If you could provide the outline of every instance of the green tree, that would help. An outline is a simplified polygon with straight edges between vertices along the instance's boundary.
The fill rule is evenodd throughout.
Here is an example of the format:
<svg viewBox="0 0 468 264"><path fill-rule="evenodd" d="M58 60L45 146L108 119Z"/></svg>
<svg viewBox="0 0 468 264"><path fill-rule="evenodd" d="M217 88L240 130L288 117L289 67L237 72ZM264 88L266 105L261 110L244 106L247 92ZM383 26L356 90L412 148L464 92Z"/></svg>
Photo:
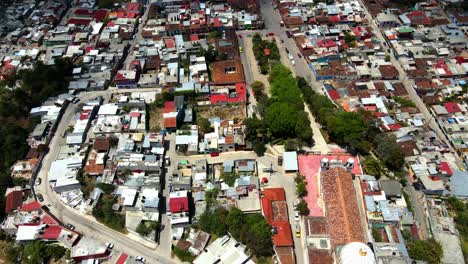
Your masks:
<svg viewBox="0 0 468 264"><path fill-rule="evenodd" d="M286 138L296 136L294 135L296 123L296 115L297 111L294 107L287 103L275 102L266 110L265 117L265 121L267 125L270 129L274 137L279 138Z"/></svg>
<svg viewBox="0 0 468 264"><path fill-rule="evenodd" d="M9 243L8 242L6 249L6 256L9 263L18 263L18 259L20 258L23 251L23 247L21 244Z"/></svg>
<svg viewBox="0 0 468 264"><path fill-rule="evenodd" d="M393 135L381 133L375 137L376 150L375 150L377 154L383 161L388 168L392 170L401 170L404 163L404 156L400 148L396 142L396 137Z"/></svg>
<svg viewBox="0 0 468 264"><path fill-rule="evenodd" d="M142 236L144 236L148 235L150 231L147 227L143 221L141 222L140 222L136 229L136 232Z"/></svg>
<svg viewBox="0 0 468 264"><path fill-rule="evenodd" d="M198 118L197 123L197 124L199 128L202 133L207 133L211 132L211 124L208 119L204 118Z"/></svg>
<svg viewBox="0 0 468 264"><path fill-rule="evenodd" d="M116 186L112 184L102 183L97 183L96 186L101 189L104 193L109 194L113 192L115 190Z"/></svg>
<svg viewBox="0 0 468 264"><path fill-rule="evenodd" d="M356 39L356 37L349 32L346 32L345 35L344 39L346 44L350 46L354 47Z"/></svg>
<svg viewBox="0 0 468 264"><path fill-rule="evenodd" d="M56 260L58 260L62 258L66 255L67 251L67 249L57 244L48 244L47 246L46 244L45 254L47 257L48 258Z"/></svg>
<svg viewBox="0 0 468 264"><path fill-rule="evenodd" d="M266 149L265 144L259 141L255 141L253 144L253 149L255 153L259 156L263 156L266 151Z"/></svg>
<svg viewBox="0 0 468 264"><path fill-rule="evenodd" d="M244 223L243 222L243 213L237 208L232 208L229 212L229 213L226 219L226 223L228 227L228 230L233 237L237 240L240 240L241 230Z"/></svg>
<svg viewBox="0 0 468 264"><path fill-rule="evenodd" d="M379 230L375 227L372 227L372 235L376 243L377 242L383 242L383 239L380 233L379 234Z"/></svg>
<svg viewBox="0 0 468 264"><path fill-rule="evenodd" d="M297 204L296 209L299 213L300 214L305 216L309 215L310 211L307 204L304 200L302 200Z"/></svg>
<svg viewBox="0 0 468 264"><path fill-rule="evenodd" d="M45 249L46 249L45 244L41 241L36 240L26 245L23 251L23 263L28 264L32 264L43 263L46 257L44 253Z"/></svg>
<svg viewBox="0 0 468 264"><path fill-rule="evenodd" d="M265 86L263 82L259 81L256 81L251 84L251 87L254 94L260 93L264 93Z"/></svg>
<svg viewBox="0 0 468 264"><path fill-rule="evenodd" d="M430 264L439 264L443 255L443 251L442 247L439 242L432 238L425 240L418 240L410 242L408 251L409 255L412 259L425 261Z"/></svg>
<svg viewBox="0 0 468 264"><path fill-rule="evenodd" d="M287 139L284 143L284 147L286 151L296 151L298 147L297 141L294 139Z"/></svg>
<svg viewBox="0 0 468 264"><path fill-rule="evenodd" d="M391 55L387 54L385 57L385 61L388 62L390 62L391 58Z"/></svg>
<svg viewBox="0 0 468 264"><path fill-rule="evenodd" d="M296 188L296 192L297 196L301 198L307 195L307 193L306 182L304 181L302 182L297 183Z"/></svg>
<svg viewBox="0 0 468 264"><path fill-rule="evenodd" d="M220 38L222 35L221 31L215 30L213 31L212 31L208 33L208 37L209 39L212 38Z"/></svg>
<svg viewBox="0 0 468 264"><path fill-rule="evenodd" d="M251 214L245 216L245 223L244 228L241 235L241 241L246 244L247 247L257 256L271 256L273 253L273 248L271 228L266 222L264 218L261 214Z"/></svg>
<svg viewBox="0 0 468 264"><path fill-rule="evenodd" d="M381 162L377 159L371 156L367 156L363 162L363 168L365 173L369 175L375 176L378 179L385 174L385 171L383 166Z"/></svg>
<svg viewBox="0 0 468 264"><path fill-rule="evenodd" d="M185 263L185 262L192 263L193 261L196 257L192 255L189 251L185 250L182 249L176 246L173 246L172 250L177 257L182 261Z"/></svg>

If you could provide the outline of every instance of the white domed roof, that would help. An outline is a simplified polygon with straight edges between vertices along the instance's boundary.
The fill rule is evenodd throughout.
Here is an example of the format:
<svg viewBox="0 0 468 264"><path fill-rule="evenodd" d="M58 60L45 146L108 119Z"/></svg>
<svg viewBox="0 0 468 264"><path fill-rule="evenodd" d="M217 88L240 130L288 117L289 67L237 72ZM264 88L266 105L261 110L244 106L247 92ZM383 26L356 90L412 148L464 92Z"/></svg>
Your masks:
<svg viewBox="0 0 468 264"><path fill-rule="evenodd" d="M340 251L338 262L340 264L375 264L375 257L372 251L367 245L360 242L353 242L344 246Z"/></svg>

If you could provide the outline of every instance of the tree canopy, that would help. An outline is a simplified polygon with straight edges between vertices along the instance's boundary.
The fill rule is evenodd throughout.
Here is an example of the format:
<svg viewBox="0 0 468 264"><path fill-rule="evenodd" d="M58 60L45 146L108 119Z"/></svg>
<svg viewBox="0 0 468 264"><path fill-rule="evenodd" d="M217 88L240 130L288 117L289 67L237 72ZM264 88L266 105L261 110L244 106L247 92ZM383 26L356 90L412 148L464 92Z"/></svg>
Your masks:
<svg viewBox="0 0 468 264"><path fill-rule="evenodd" d="M335 106L326 96L315 93L303 78L298 78L297 83L302 92L304 99L308 105L317 122L322 125L322 129L327 132L331 140L346 147L352 154L367 154L371 151L374 151L378 158L390 169L397 171L401 170L404 163L404 157L399 146L396 143L395 137L379 131L375 118L368 111L347 112ZM367 170L374 172L378 176L384 171L377 162L372 160L367 163Z"/></svg>
<svg viewBox="0 0 468 264"><path fill-rule="evenodd" d="M309 145L313 143L312 137L313 133L310 124L307 113L304 112L304 106L300 91L295 80L292 75L291 71L282 64L277 63L272 67L269 78L272 95L270 99L263 98L263 83L255 82L252 84L256 91L256 97L259 103L261 109L260 113L264 114L264 119L250 118L244 121L247 128L246 134L247 139L253 142L254 148L257 153L263 151L263 148L259 146L275 139L281 139L296 138L302 143Z"/></svg>
<svg viewBox="0 0 468 264"><path fill-rule="evenodd" d="M244 215L239 209L235 208L230 209L229 211L222 207L220 207L213 210L208 210L203 213L200 218L198 224L202 230L216 235L219 237L229 233L237 240L245 244L257 257L266 256L271 256L273 253L273 245L271 235L271 227L266 222L264 218L261 214L252 214Z"/></svg>
<svg viewBox="0 0 468 264"><path fill-rule="evenodd" d="M442 247L439 242L438 242L433 238L425 240L416 240L409 243L409 247L408 251L409 255L412 259L425 261L430 264L439 264L443 255L443 251Z"/></svg>

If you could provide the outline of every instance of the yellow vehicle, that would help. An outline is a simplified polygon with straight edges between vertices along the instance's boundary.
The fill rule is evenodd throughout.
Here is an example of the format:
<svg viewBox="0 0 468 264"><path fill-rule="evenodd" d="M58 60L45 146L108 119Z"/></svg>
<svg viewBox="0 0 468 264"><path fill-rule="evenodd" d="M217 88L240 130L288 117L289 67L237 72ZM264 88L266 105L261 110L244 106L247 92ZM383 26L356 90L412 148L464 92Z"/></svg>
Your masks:
<svg viewBox="0 0 468 264"><path fill-rule="evenodd" d="M296 235L295 233L296 237L300 238L301 236L301 231L300 230L296 230Z"/></svg>
<svg viewBox="0 0 468 264"><path fill-rule="evenodd" d="M243 48L241 47L239 47L239 52L242 53L243 52Z"/></svg>

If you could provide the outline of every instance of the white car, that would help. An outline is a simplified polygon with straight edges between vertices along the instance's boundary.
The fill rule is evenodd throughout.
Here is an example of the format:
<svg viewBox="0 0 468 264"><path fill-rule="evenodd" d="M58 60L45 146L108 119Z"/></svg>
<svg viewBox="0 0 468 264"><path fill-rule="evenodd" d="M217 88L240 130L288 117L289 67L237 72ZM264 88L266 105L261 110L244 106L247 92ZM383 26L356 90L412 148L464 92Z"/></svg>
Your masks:
<svg viewBox="0 0 468 264"><path fill-rule="evenodd" d="M146 259L144 257L140 256L136 256L135 259L137 261L144 263L146 262Z"/></svg>
<svg viewBox="0 0 468 264"><path fill-rule="evenodd" d="M291 61L292 66L295 66L295 62L296 61L292 60Z"/></svg>
<svg viewBox="0 0 468 264"><path fill-rule="evenodd" d="M106 243L106 247L109 249L113 249L114 245L115 244L110 243Z"/></svg>
<svg viewBox="0 0 468 264"><path fill-rule="evenodd" d="M294 211L294 217L296 222L298 222L300 218L299 213L298 211Z"/></svg>

